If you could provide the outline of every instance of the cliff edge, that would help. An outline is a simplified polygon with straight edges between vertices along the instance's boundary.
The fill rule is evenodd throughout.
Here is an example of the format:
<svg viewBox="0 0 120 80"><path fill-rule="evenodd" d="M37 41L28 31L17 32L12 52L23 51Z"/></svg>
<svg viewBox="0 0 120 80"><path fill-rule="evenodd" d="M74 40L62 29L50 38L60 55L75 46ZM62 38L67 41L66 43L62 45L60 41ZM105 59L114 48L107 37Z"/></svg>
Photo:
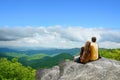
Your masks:
<svg viewBox="0 0 120 80"><path fill-rule="evenodd" d="M73 62L72 61L66 62L64 62L58 65L59 66L54 66L54 67L49 69L37 70L36 75L36 80L120 80L120 61L113 60L104 58L102 58L96 61L90 62L86 64L82 64Z"/></svg>

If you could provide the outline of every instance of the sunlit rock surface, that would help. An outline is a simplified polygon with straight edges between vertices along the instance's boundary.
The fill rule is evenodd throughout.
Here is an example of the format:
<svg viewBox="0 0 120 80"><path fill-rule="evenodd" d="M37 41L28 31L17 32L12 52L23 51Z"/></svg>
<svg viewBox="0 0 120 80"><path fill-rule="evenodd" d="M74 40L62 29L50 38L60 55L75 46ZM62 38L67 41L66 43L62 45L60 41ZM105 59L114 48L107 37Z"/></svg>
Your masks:
<svg viewBox="0 0 120 80"><path fill-rule="evenodd" d="M120 61L113 60L104 58L102 58L96 61L90 62L86 64L82 64L73 62L72 61L66 62L64 62L57 66L55 66L52 68L48 69L38 70L36 73L36 80L120 80Z"/></svg>

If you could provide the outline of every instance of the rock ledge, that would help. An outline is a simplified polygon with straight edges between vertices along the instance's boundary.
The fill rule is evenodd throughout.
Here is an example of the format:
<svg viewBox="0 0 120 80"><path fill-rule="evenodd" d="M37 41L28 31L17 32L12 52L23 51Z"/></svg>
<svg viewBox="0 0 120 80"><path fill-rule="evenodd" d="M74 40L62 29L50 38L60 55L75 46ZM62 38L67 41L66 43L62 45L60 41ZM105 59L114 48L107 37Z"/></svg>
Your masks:
<svg viewBox="0 0 120 80"><path fill-rule="evenodd" d="M48 69L38 70L36 73L36 80L120 80L120 61L113 60L104 58L102 58L96 61L90 62L86 64L81 64L70 61L71 62L64 62L57 66L55 66L52 68Z"/></svg>

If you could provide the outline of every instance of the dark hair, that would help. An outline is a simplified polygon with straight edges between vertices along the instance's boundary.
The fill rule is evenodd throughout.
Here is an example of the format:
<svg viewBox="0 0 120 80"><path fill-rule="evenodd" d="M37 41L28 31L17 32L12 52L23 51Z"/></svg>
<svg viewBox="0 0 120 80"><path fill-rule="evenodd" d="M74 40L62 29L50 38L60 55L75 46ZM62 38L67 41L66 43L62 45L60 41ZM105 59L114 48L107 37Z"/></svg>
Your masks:
<svg viewBox="0 0 120 80"><path fill-rule="evenodd" d="M81 47L80 54L80 58L82 56L84 51L84 47Z"/></svg>
<svg viewBox="0 0 120 80"><path fill-rule="evenodd" d="M84 49L84 53L83 51L82 56L80 56L80 60L81 59L80 61L83 63L85 63L89 61L90 57L90 44L92 44L88 41L84 44L86 45L82 48L80 49Z"/></svg>
<svg viewBox="0 0 120 80"><path fill-rule="evenodd" d="M91 40L92 38L92 42L96 42L96 37L92 37Z"/></svg>
<svg viewBox="0 0 120 80"><path fill-rule="evenodd" d="M92 44L88 41L87 41L84 48L85 53L89 53L90 51L90 44Z"/></svg>

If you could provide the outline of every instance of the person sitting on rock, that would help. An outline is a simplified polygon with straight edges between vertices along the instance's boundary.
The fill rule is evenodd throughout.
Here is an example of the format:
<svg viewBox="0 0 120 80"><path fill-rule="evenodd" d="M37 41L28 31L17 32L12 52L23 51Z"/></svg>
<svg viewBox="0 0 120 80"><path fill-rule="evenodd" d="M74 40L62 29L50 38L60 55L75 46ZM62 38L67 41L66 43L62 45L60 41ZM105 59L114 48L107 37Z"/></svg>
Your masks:
<svg viewBox="0 0 120 80"><path fill-rule="evenodd" d="M80 56L76 56L74 59L74 62L81 63L87 63L89 61L90 57L90 46L91 42L88 41L86 42L84 47L81 47L80 54Z"/></svg>
<svg viewBox="0 0 120 80"><path fill-rule="evenodd" d="M84 47L81 47L80 56L78 56L74 58L74 62L83 63L87 63L87 62L96 60L102 57L100 55L98 52L98 48L99 50L98 45L96 42L96 37L92 37L91 40L92 42L87 41Z"/></svg>
<svg viewBox="0 0 120 80"><path fill-rule="evenodd" d="M91 50L90 55L91 53L90 58L91 62L92 61L96 60L100 58L98 51L99 47L98 49L98 44L96 42L96 37L92 37L91 40L92 41L90 47L90 52Z"/></svg>

